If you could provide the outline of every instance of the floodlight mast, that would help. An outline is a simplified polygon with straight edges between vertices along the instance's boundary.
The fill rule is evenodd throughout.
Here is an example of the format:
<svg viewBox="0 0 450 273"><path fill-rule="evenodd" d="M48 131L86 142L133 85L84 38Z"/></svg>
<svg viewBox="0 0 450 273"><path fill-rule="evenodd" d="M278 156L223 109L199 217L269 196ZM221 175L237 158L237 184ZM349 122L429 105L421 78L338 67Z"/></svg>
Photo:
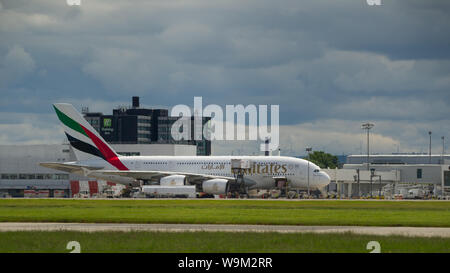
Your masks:
<svg viewBox="0 0 450 273"><path fill-rule="evenodd" d="M370 123L363 123L361 127L362 129L367 130L367 170L370 170L369 153L369 132L374 126L374 124Z"/></svg>

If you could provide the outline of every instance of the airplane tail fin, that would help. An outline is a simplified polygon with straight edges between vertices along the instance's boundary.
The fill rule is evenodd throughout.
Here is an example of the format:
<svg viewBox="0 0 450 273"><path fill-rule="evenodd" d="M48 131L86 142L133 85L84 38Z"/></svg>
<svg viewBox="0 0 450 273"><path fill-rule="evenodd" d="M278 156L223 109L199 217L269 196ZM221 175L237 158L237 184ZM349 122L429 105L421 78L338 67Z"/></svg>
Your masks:
<svg viewBox="0 0 450 273"><path fill-rule="evenodd" d="M98 157L103 159L119 170L128 170L119 159L118 155L89 123L81 115L71 104L63 103L55 103L53 106L56 113L63 126L66 135L73 149L78 161L83 160L87 160L91 158Z"/></svg>

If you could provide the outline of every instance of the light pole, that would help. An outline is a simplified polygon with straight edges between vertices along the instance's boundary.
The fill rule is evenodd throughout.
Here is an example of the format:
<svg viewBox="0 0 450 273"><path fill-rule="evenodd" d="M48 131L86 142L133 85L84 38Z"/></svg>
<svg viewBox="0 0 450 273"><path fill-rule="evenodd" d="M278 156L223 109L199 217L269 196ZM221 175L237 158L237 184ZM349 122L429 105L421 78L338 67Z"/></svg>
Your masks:
<svg viewBox="0 0 450 273"><path fill-rule="evenodd" d="M442 141L442 153L441 160L441 164L444 164L444 160L445 148L445 143L444 136L441 137Z"/></svg>
<svg viewBox="0 0 450 273"><path fill-rule="evenodd" d="M367 130L367 170L370 170L369 153L369 133L370 129L374 127L374 124L369 123L365 123L363 124L362 124L361 128L365 130Z"/></svg>
<svg viewBox="0 0 450 273"><path fill-rule="evenodd" d="M312 148L308 147L306 149L307 154L308 152L307 168L307 187L308 199L310 195L310 185L309 180L310 174L309 176L310 171L309 167L310 153L312 150Z"/></svg>
<svg viewBox="0 0 450 273"><path fill-rule="evenodd" d="M429 136L429 164L431 164L431 138L432 132L430 131L428 132Z"/></svg>
<svg viewBox="0 0 450 273"><path fill-rule="evenodd" d="M358 169L356 169L356 173L358 174L354 175L354 179L356 183L357 181L358 191L358 198L359 200L361 196L360 187L360 170Z"/></svg>
<svg viewBox="0 0 450 273"><path fill-rule="evenodd" d="M361 199L361 195L360 184L360 171L361 170L357 169L357 176L358 182L357 180L358 184L358 199Z"/></svg>
<svg viewBox="0 0 450 273"><path fill-rule="evenodd" d="M381 181L381 175L379 175L379 199L381 199L381 184L382 186Z"/></svg>
<svg viewBox="0 0 450 273"><path fill-rule="evenodd" d="M372 193L373 189L372 184L372 180L375 175L374 172L375 174L375 169L370 169L370 196L371 200L373 197Z"/></svg>

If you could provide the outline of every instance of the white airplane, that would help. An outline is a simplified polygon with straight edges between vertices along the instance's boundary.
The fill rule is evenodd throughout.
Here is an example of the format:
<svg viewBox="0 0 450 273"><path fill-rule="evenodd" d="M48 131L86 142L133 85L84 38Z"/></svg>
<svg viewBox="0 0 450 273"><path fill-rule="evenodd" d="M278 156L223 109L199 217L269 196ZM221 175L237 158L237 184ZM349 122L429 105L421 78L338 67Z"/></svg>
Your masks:
<svg viewBox="0 0 450 273"><path fill-rule="evenodd" d="M315 164L302 159L280 156L119 156L103 139L99 134L80 114L71 104L57 103L53 106L76 156L77 162L54 162L40 163L41 166L67 172L128 185L137 183L142 184L159 184L163 182L175 181L177 185L195 185L198 192L204 192L210 194L226 194L230 191L246 192L250 189L274 189L280 181L288 182L290 188L304 189L308 188L321 190L330 183L330 177ZM237 165L239 169L234 169Z"/></svg>

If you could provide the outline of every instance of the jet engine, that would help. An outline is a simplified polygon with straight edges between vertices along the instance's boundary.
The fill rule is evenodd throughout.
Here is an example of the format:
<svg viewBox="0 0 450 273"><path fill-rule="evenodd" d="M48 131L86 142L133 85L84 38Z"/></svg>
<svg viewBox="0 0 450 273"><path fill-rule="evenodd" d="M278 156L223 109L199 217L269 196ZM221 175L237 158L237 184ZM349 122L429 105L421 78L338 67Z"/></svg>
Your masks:
<svg viewBox="0 0 450 273"><path fill-rule="evenodd" d="M160 181L160 185L163 186L181 186L185 185L186 181L186 176L182 175L169 175L171 176L166 176L161 178Z"/></svg>
<svg viewBox="0 0 450 273"><path fill-rule="evenodd" d="M207 180L202 183L203 192L210 194L217 194L215 195L223 194L227 194L229 189L229 181L225 179L209 179L211 180Z"/></svg>

